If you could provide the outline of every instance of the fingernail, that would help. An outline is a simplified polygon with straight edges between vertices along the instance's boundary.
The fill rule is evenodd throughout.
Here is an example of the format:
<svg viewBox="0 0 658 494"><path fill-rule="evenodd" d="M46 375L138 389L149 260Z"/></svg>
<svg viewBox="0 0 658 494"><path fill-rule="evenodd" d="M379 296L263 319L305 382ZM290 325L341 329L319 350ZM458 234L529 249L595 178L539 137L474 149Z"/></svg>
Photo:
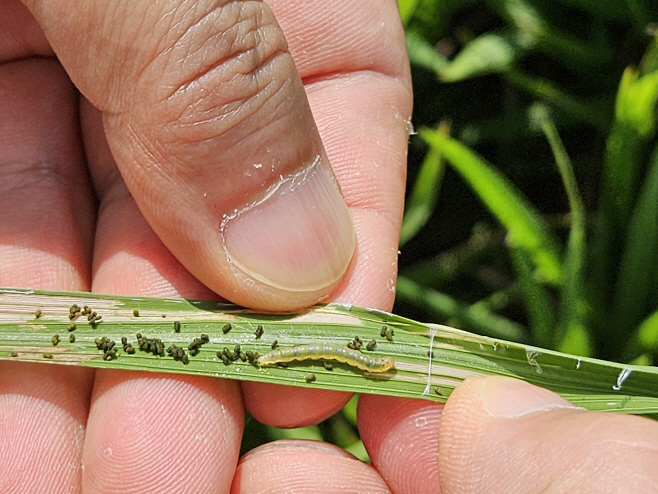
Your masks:
<svg viewBox="0 0 658 494"><path fill-rule="evenodd" d="M481 398L484 409L492 416L504 418L513 418L536 412L563 408L574 409L578 408L567 400L547 389L531 385L523 381L506 377L496 376L481 379Z"/></svg>
<svg viewBox="0 0 658 494"><path fill-rule="evenodd" d="M316 291L333 285L339 281L346 271L354 252L355 244L355 235L349 211L327 164L319 158L312 165L291 177L285 177L271 188L262 200L247 206L224 220L222 230L225 248L233 264L250 277L270 286L291 291Z"/></svg>

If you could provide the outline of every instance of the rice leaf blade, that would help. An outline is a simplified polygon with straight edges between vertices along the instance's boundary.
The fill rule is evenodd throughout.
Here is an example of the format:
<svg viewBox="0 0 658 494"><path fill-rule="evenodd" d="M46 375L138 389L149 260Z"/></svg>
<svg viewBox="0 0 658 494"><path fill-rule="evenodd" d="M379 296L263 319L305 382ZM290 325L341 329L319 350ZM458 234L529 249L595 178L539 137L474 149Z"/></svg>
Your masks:
<svg viewBox="0 0 658 494"><path fill-rule="evenodd" d="M426 399L444 403L456 385L471 375L502 375L515 377L558 392L577 405L593 410L653 415L658 413L658 368L633 366L574 356L469 333L445 326L421 323L373 309L339 304L320 306L293 314L261 314L228 304L204 301L115 296L84 293L0 288L0 359L121 369L191 374L346 391ZM368 374L336 364L331 371L313 361L282 367L262 368L240 360L226 366L214 353L228 344L236 344L265 353L275 338L284 346L324 342L340 345L355 337L377 339L372 355L389 355L395 359L395 369L382 375ZM101 336L115 340L136 330L173 342L181 343L202 332L210 337L200 352L187 364L141 351L133 355L119 353L115 359L105 360L93 341ZM75 330L76 342L51 345L52 334L66 329L69 323L69 307L73 304L90 306L102 316L102 321L94 325L81 321ZM258 339L253 331L258 324L266 329ZM381 337L383 326L392 331L389 338ZM180 333L173 330L173 320L181 321ZM225 333L222 328L226 322L232 322L232 329ZM315 380L304 379L311 370L316 376ZM139 309L139 316L134 316L133 309Z"/></svg>

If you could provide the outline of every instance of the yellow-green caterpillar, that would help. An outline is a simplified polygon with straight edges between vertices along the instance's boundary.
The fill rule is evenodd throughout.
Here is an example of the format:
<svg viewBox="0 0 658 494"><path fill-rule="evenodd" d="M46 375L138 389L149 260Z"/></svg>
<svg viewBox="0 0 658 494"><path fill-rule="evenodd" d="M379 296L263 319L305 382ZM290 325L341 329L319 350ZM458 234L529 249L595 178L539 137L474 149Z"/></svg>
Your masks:
<svg viewBox="0 0 658 494"><path fill-rule="evenodd" d="M393 358L389 356L378 358L371 357L360 352L345 347L337 347L330 345L299 345L290 348L277 350L268 353L259 357L257 361L260 366L272 366L281 363L285 363L293 361L316 360L334 360L357 368L361 370L373 373L378 373L385 372L393 368L395 363Z"/></svg>

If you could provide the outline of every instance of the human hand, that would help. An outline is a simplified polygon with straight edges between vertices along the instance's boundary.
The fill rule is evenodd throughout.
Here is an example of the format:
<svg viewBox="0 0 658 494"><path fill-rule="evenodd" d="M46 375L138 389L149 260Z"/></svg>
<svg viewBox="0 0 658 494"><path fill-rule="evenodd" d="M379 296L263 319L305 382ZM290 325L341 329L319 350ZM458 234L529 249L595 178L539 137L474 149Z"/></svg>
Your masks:
<svg viewBox="0 0 658 494"><path fill-rule="evenodd" d="M359 431L372 460L372 465L363 464L332 445L303 441L283 441L267 444L250 452L240 460L232 492L285 492L293 484L297 492L356 492L410 494L466 494L479 493L502 494L621 493L654 493L658 482L655 466L658 449L658 424L647 418L611 413L597 413L578 408L552 392L512 379L503 377L469 378L454 390L445 406L427 401L363 395L359 398L358 415Z"/></svg>
<svg viewBox="0 0 658 494"><path fill-rule="evenodd" d="M306 306L326 297L387 309L392 305L411 96L404 40L394 0L314 2L277 0L270 3L288 37L291 52L305 85L295 72L282 35L267 7L260 2L154 1L104 3L88 1L25 2L36 19L16 0L7 0L0 8L0 204L0 281L1 285L128 294L211 298L214 291L235 302L261 309L282 310ZM344 393L316 392L219 380L0 362L0 455L3 467L0 483L7 492L215 492L228 490L235 471L242 429L243 405L263 421L291 426L314 422L338 409L349 396ZM352 221L330 173L329 161L342 188ZM281 186L262 200L277 180ZM71 80L85 97L80 99Z"/></svg>

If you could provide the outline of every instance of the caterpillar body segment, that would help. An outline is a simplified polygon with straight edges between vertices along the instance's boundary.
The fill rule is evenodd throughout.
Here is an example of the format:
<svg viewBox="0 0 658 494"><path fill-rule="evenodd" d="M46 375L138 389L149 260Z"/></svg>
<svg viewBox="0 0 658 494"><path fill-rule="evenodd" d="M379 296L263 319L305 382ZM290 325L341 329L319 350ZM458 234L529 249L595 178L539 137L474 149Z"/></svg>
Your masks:
<svg viewBox="0 0 658 494"><path fill-rule="evenodd" d="M393 358L389 356L379 358L375 358L345 347L337 347L330 345L299 345L290 348L275 350L259 357L257 361L260 366L273 366L282 363L287 363L293 361L316 360L332 360L352 366L361 370L373 373L378 373L385 372L393 368L395 363Z"/></svg>

